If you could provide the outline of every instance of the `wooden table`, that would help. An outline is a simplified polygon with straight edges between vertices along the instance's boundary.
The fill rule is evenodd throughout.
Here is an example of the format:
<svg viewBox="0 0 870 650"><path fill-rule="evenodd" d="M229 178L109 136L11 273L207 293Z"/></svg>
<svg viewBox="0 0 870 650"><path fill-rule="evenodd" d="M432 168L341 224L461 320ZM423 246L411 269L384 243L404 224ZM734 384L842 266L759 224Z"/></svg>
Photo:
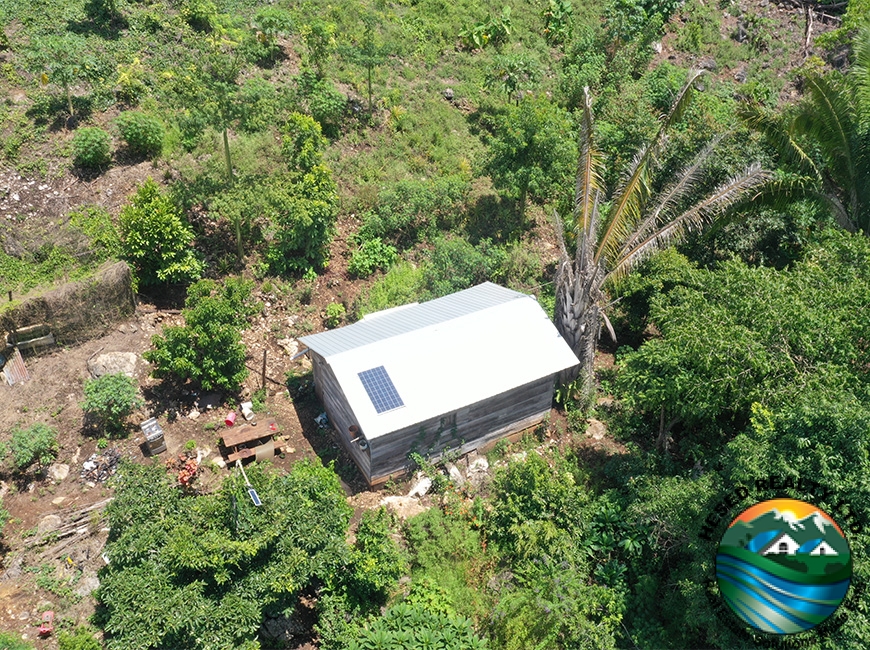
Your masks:
<svg viewBox="0 0 870 650"><path fill-rule="evenodd" d="M230 452L227 456L227 462L231 463L237 460L256 456L259 461L274 455L276 446L272 438L281 429L273 419L255 426L244 424L240 426L236 430L232 430L222 436L224 447Z"/></svg>

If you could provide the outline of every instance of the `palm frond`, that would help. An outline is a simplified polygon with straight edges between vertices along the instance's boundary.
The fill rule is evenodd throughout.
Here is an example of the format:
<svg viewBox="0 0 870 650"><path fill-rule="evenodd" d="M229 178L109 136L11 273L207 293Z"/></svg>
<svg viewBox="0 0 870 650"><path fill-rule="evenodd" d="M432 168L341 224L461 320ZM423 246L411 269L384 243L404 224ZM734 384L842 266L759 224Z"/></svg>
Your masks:
<svg viewBox="0 0 870 650"><path fill-rule="evenodd" d="M824 158L831 182L845 191L849 196L848 201L850 212L854 213L857 208L858 198L856 192L858 175L856 165L857 143L853 140L856 133L855 114L855 107L848 88L838 87L833 78L811 75L806 78L805 83L810 99L793 123L794 130L810 137L816 142Z"/></svg>
<svg viewBox="0 0 870 650"><path fill-rule="evenodd" d="M720 135L709 142L695 157L692 162L677 175L677 180L664 188L661 192L659 199L655 206L650 210L648 215L625 241L617 257L622 258L635 244L643 239L661 223L675 206L693 190L705 164L725 135Z"/></svg>
<svg viewBox="0 0 870 650"><path fill-rule="evenodd" d="M794 164L805 173L811 173L821 178L820 172L812 159L794 138L795 129L793 124L774 113L755 103L743 103L738 109L738 115L749 127L763 135L785 161Z"/></svg>
<svg viewBox="0 0 870 650"><path fill-rule="evenodd" d="M768 177L768 173L757 164L753 164L742 173L720 185L715 190L677 217L668 221L639 241L621 256L608 274L608 278L624 276L638 264L656 251L665 247L681 236L685 232L710 223L740 201L745 196L763 184Z"/></svg>
<svg viewBox="0 0 870 650"><path fill-rule="evenodd" d="M858 110L864 124L870 122L870 23L866 23L859 30L853 42L854 60L850 74L854 76L855 80Z"/></svg>
<svg viewBox="0 0 870 650"><path fill-rule="evenodd" d="M644 203L649 193L649 179L656 156L665 139L667 132L682 116L690 100L694 84L705 71L693 70L672 104L670 110L661 121L659 131L649 145L638 152L619 186L615 192L606 227L599 242L593 261L596 265L604 255L606 260L616 254L621 243L629 236L640 221Z"/></svg>
<svg viewBox="0 0 870 650"><path fill-rule="evenodd" d="M580 234L587 237L595 234L592 229L593 215L593 208L598 193L603 191L602 169L603 163L601 155L594 147L593 135L592 104L588 86L584 88L584 98L579 139L579 150L578 165L575 186L574 223Z"/></svg>

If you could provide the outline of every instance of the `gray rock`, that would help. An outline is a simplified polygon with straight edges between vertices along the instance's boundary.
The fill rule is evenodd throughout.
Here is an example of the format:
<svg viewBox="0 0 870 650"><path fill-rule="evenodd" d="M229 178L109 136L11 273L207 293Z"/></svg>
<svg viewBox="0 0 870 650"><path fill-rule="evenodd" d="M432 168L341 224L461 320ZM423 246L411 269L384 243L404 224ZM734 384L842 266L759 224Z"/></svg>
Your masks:
<svg viewBox="0 0 870 650"><path fill-rule="evenodd" d="M736 72L732 77L739 83L745 83L748 77L746 69L741 69Z"/></svg>
<svg viewBox="0 0 870 650"><path fill-rule="evenodd" d="M719 68L715 60L712 56L706 56L699 61L698 66L701 69L710 71L714 72Z"/></svg>
<svg viewBox="0 0 870 650"><path fill-rule="evenodd" d="M283 338L277 340L277 344L291 357L296 355L299 351L299 344L297 340L290 338Z"/></svg>
<svg viewBox="0 0 870 650"><path fill-rule="evenodd" d="M429 478L424 476L417 481L411 489L408 494L409 497L419 496L420 497L424 496L432 488L432 480Z"/></svg>
<svg viewBox="0 0 870 650"><path fill-rule="evenodd" d="M135 377L135 368L137 360L137 354L130 352L115 352L102 354L88 362L88 369L92 376L96 378L109 374L115 374L122 373L130 377Z"/></svg>
<svg viewBox="0 0 870 650"><path fill-rule="evenodd" d="M93 592L100 586L100 582L96 574L88 574L83 575L75 592L77 595L84 597L89 595Z"/></svg>
<svg viewBox="0 0 870 650"><path fill-rule="evenodd" d="M62 523L61 517L54 515L47 515L41 519L37 527L37 535L43 535L57 529Z"/></svg>
<svg viewBox="0 0 870 650"><path fill-rule="evenodd" d="M469 466L466 475L468 482L473 486L477 488L483 485L488 479L489 464L485 457L480 456L469 462Z"/></svg>
<svg viewBox="0 0 870 650"><path fill-rule="evenodd" d="M454 97L454 92L452 88L446 88L442 93L443 97L449 101L453 101Z"/></svg>
<svg viewBox="0 0 870 650"><path fill-rule="evenodd" d="M456 488L461 488L465 484L466 480L462 473L455 465L451 463L447 463L445 466L448 472L451 481Z"/></svg>
<svg viewBox="0 0 870 650"><path fill-rule="evenodd" d="M381 500L380 504L393 512L400 518L404 520L425 512L429 509L422 505L418 499L410 496L388 496Z"/></svg>
<svg viewBox="0 0 870 650"><path fill-rule="evenodd" d="M588 421L588 426L586 431L586 435L596 440L601 440L605 435L607 430L606 425L602 422L591 417Z"/></svg>
<svg viewBox="0 0 870 650"><path fill-rule="evenodd" d="M48 475L51 480L55 482L61 482L67 478L70 472L70 465L57 463L51 465L48 469Z"/></svg>

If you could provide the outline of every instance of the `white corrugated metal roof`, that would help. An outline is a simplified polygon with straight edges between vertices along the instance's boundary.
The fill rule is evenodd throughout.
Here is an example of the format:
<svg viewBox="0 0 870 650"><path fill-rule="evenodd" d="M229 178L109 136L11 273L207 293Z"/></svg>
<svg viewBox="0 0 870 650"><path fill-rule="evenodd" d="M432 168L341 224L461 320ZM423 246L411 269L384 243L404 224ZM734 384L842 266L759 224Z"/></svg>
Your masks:
<svg viewBox="0 0 870 650"><path fill-rule="evenodd" d="M467 290L338 329L300 338L305 345L326 358L337 378L365 436L370 439L458 409L576 365L578 361L534 298L490 283L485 283ZM377 414L357 373L384 366L405 406Z"/></svg>

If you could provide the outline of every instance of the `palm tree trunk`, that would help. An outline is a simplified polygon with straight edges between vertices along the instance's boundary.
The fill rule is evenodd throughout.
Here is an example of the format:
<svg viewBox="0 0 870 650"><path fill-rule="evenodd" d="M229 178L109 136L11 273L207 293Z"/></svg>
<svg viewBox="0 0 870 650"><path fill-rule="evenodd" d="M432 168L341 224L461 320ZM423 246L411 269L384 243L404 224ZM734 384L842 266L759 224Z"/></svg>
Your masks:
<svg viewBox="0 0 870 650"><path fill-rule="evenodd" d="M579 274L575 275L571 260L563 258L556 288L556 303L555 324L557 329L578 359L578 365L564 371L559 376L560 383L565 384L581 378L580 389L584 400L590 400L594 393L595 388L593 364L601 329L601 309L599 305L603 275L599 266L588 261L582 268Z"/></svg>

